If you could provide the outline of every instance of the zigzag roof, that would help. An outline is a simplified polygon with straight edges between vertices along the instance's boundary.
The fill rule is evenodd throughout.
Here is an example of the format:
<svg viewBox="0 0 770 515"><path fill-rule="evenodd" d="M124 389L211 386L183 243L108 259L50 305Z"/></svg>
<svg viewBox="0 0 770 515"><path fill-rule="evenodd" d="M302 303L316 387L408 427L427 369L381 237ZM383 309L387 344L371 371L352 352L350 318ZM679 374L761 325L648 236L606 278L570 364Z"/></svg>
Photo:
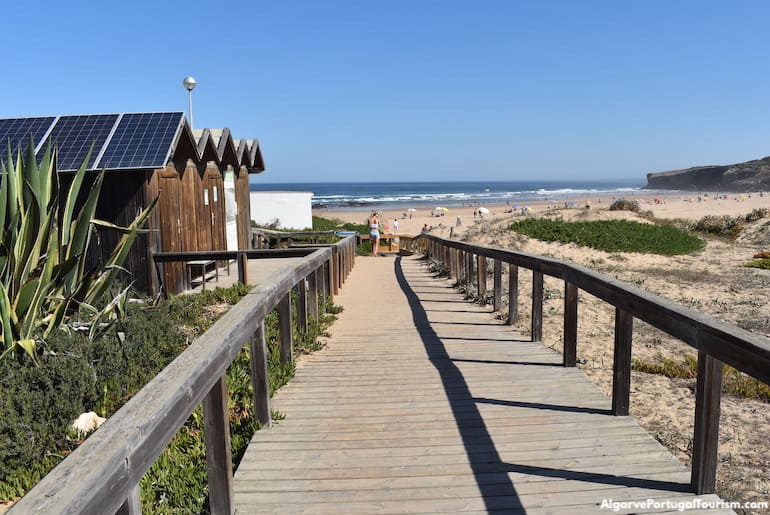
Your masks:
<svg viewBox="0 0 770 515"><path fill-rule="evenodd" d="M57 170L62 171L74 171L88 158L88 170L134 170L163 168L167 163L191 160L196 163L212 162L221 167L231 166L236 169L244 167L251 173L259 173L265 170L264 162L258 140L233 140L229 129L207 129L192 131L183 112L153 112L149 113L126 113L15 118L0 118L0 142L13 153L27 152L31 141L33 151L37 154L50 143L57 147Z"/></svg>

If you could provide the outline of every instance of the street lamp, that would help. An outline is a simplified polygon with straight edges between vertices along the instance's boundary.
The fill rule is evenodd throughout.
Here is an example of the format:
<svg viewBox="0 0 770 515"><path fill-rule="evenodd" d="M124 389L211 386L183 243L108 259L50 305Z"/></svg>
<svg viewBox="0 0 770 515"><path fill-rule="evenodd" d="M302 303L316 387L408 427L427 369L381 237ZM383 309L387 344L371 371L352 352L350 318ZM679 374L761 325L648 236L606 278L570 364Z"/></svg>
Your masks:
<svg viewBox="0 0 770 515"><path fill-rule="evenodd" d="M197 86L197 82L191 75L183 79L182 83L184 87L188 92L188 102L189 110L190 122L191 130L193 127L193 121L192 98L192 90Z"/></svg>

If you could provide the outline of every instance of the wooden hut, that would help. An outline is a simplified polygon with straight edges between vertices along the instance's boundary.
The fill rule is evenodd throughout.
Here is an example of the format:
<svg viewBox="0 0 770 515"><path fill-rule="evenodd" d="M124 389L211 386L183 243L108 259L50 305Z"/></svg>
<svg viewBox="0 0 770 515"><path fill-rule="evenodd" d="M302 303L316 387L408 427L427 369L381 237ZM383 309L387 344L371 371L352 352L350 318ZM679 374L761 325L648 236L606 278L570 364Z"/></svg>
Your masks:
<svg viewBox="0 0 770 515"><path fill-rule="evenodd" d="M232 250L249 248L249 174L262 172L265 168L258 140L234 142L228 129L191 131L183 112L155 112L0 119L0 144L24 151L31 140L38 154L50 143L57 148L57 169L64 186L92 149L87 166L91 171L106 170L96 217L124 227L157 196L159 201L148 222L149 232L138 238L125 265L136 288L141 291L158 292L163 287L169 293L178 293L186 288L184 263L165 264L162 270L156 270L151 255L157 252ZM94 236L89 252L89 261L96 266L109 256L120 236L116 231L100 227ZM234 233L228 245L227 226L228 212L234 220ZM232 194L225 195L225 177L232 186Z"/></svg>

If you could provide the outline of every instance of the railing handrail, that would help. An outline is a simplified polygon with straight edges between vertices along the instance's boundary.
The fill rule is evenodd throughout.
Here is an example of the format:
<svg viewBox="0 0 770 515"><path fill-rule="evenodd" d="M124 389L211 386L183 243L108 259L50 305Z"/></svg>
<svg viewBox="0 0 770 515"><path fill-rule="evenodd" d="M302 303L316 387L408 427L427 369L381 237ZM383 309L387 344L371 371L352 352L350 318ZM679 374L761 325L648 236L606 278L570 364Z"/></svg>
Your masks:
<svg viewBox="0 0 770 515"><path fill-rule="evenodd" d="M661 296L642 289L621 280L568 261L488 246L471 244L425 234L416 237L438 242L450 248L471 252L484 257L509 263L567 281L598 298L638 318L699 350L704 350L714 357L766 383L770 383L770 338L734 326L709 315L697 312Z"/></svg>
<svg viewBox="0 0 770 515"><path fill-rule="evenodd" d="M114 513L138 497L136 488L140 480L198 405L214 391L241 348L257 334L266 317L274 307L286 301L292 288L318 270L325 269L329 276L329 290L322 286L322 291L331 293L332 287L343 280L353 263L355 240L351 235L332 245L313 249L298 249L306 254L300 262L272 274L270 278L256 286L115 413L92 435L11 508L12 513ZM138 511L135 506L129 512Z"/></svg>

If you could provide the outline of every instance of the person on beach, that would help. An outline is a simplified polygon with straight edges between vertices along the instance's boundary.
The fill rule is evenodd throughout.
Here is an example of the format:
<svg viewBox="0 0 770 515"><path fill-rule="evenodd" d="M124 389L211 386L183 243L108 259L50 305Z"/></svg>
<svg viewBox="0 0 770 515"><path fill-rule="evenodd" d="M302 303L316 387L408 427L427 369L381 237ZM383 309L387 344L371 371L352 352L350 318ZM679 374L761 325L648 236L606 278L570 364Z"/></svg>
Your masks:
<svg viewBox="0 0 770 515"><path fill-rule="evenodd" d="M393 224L393 230L394 234L398 234L399 230L399 223L398 219L394 219Z"/></svg>
<svg viewBox="0 0 770 515"><path fill-rule="evenodd" d="M370 230L370 240L372 247L372 257L376 257L379 249L379 245L380 233L379 231L380 223L376 212L372 212L371 216L369 217L368 222Z"/></svg>

